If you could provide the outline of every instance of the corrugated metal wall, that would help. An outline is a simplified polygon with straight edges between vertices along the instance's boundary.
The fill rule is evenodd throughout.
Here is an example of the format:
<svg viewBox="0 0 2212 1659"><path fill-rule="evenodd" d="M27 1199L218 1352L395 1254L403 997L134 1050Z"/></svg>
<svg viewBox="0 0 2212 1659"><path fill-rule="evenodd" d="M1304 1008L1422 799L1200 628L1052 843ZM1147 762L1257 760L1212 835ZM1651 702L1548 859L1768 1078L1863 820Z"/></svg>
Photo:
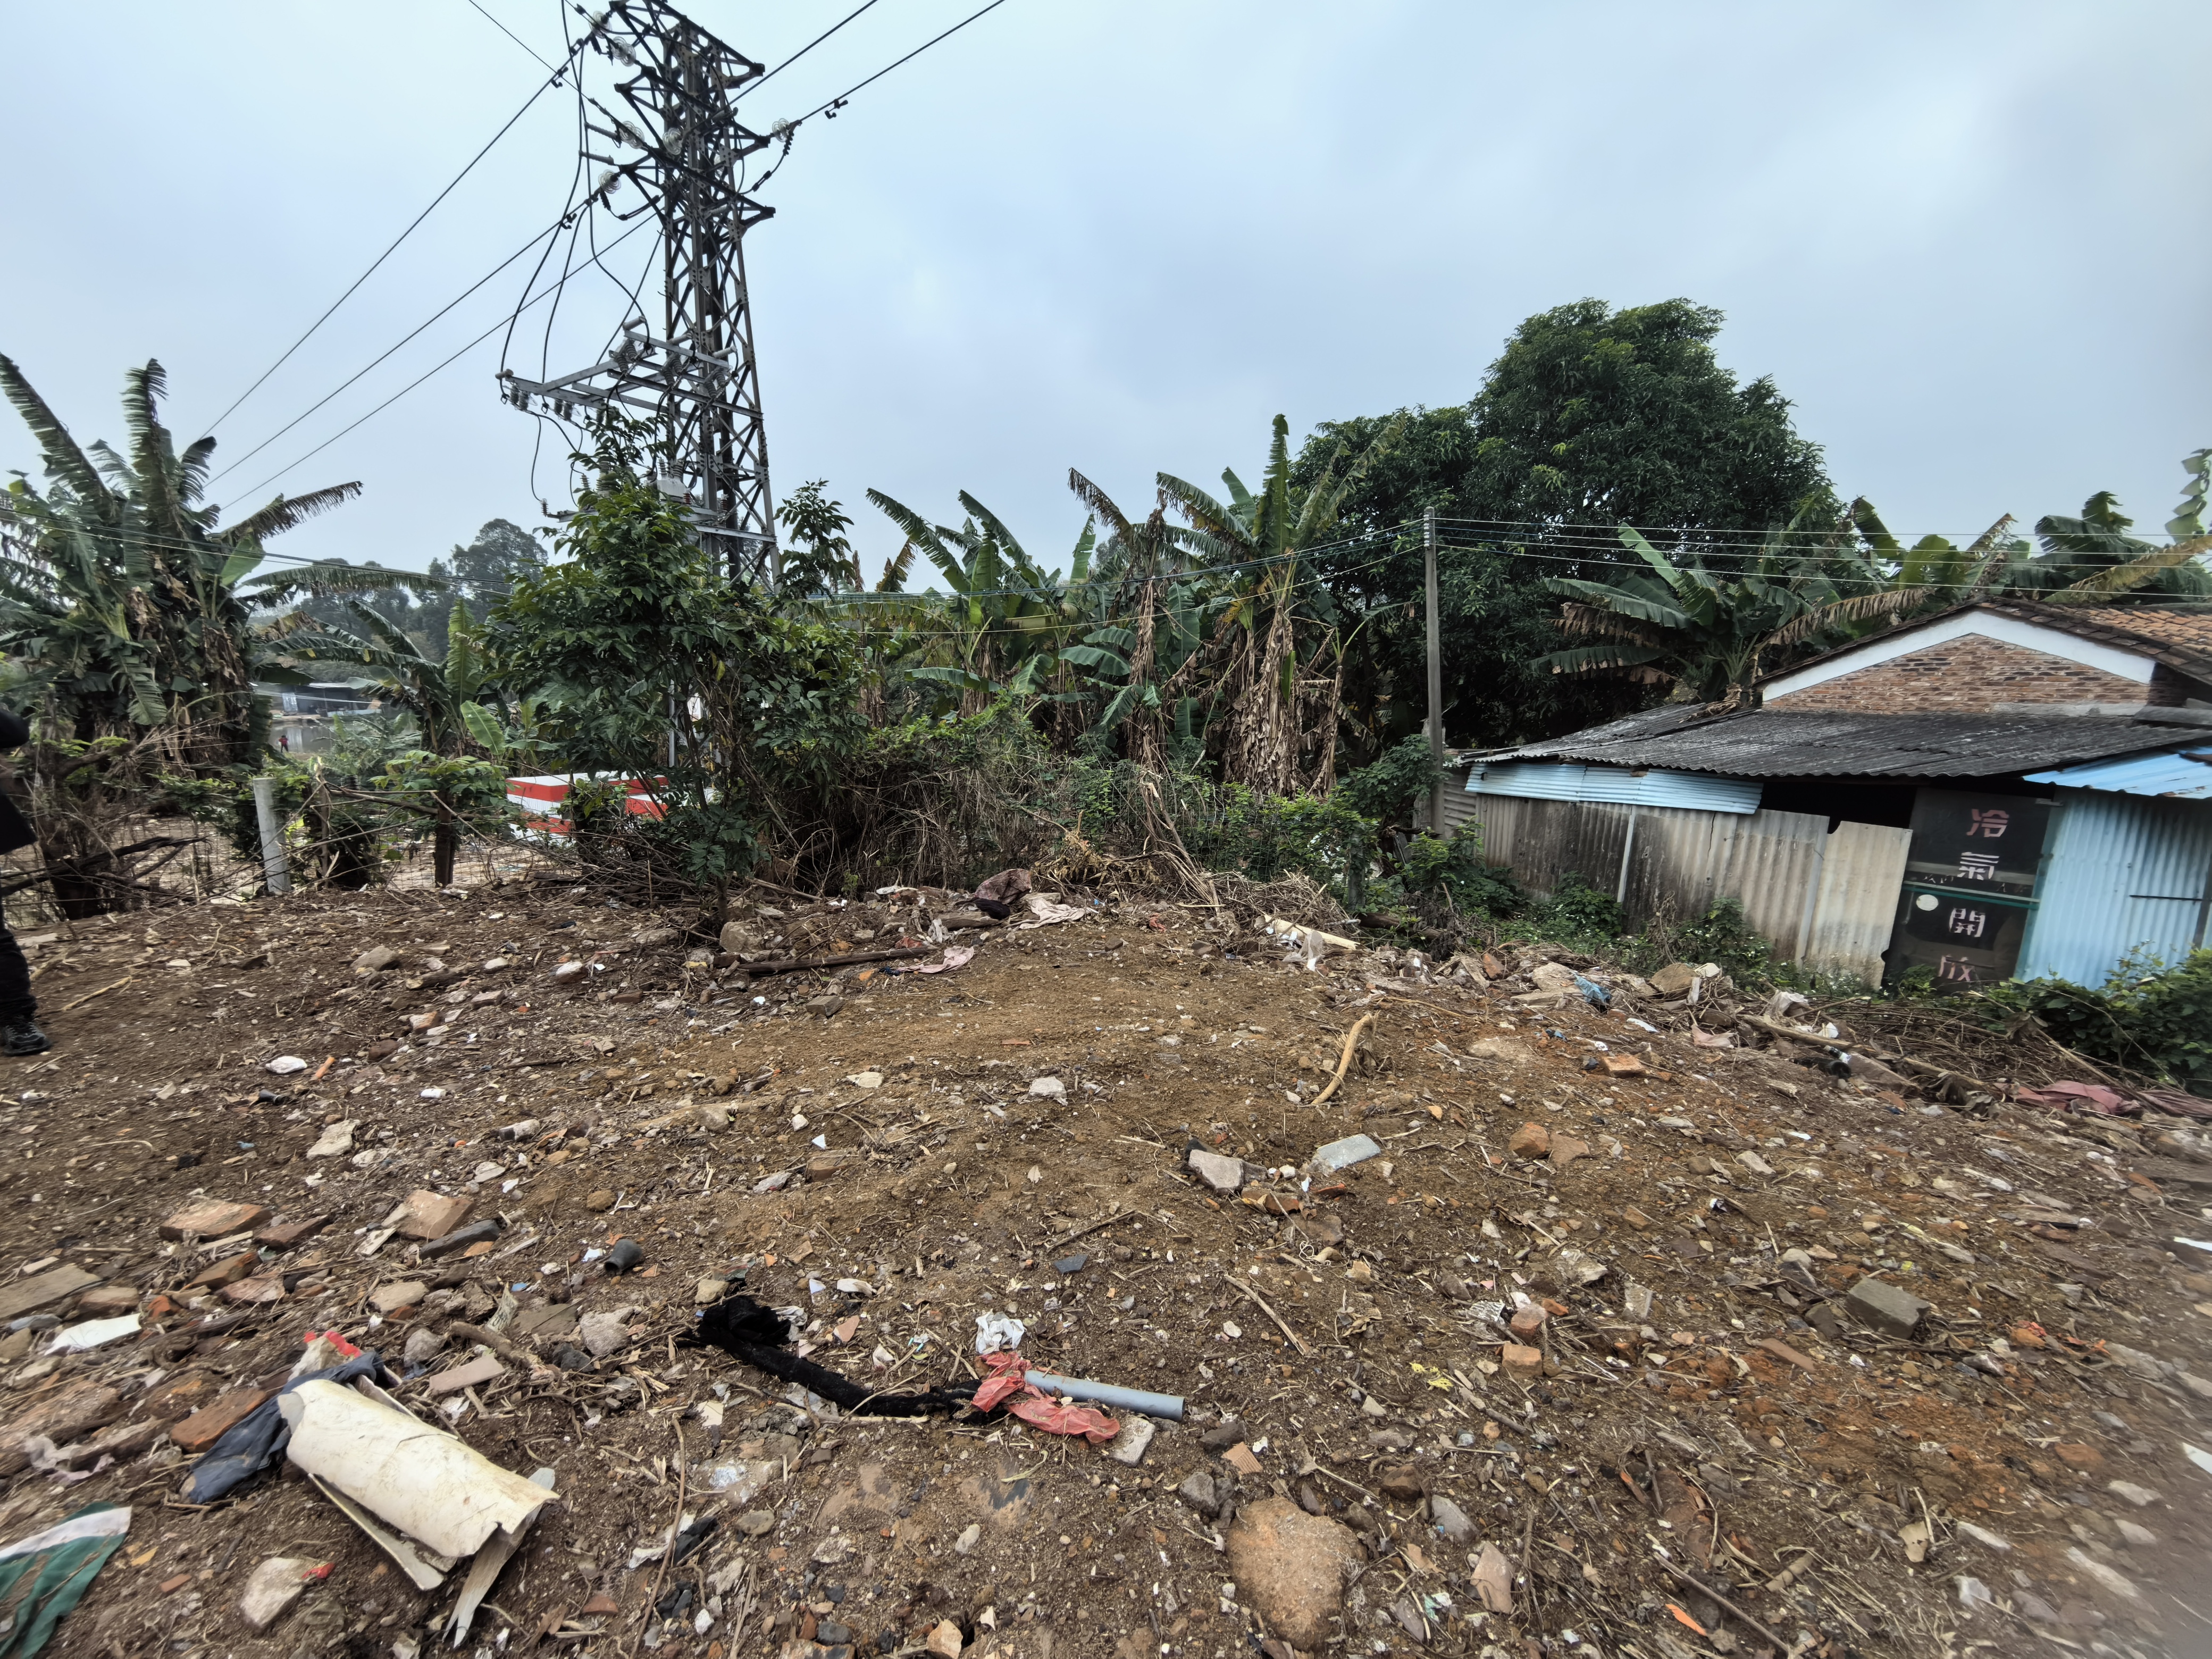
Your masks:
<svg viewBox="0 0 2212 1659"><path fill-rule="evenodd" d="M1718 896L1734 896L1742 904L1747 920L1785 957L1819 970L1876 981L1893 926L1910 836L1902 829L1846 823L1830 836L1825 817L1766 811L1747 814L1479 795L1452 790L1447 794L1446 819L1453 830L1479 825L1487 862L1509 866L1528 887L1547 894L1571 871L1622 898L1632 927L1640 927L1656 914L1684 920L1698 915Z"/></svg>
<svg viewBox="0 0 2212 1659"><path fill-rule="evenodd" d="M2173 963L2186 956L2196 937L2208 880L2212 880L2212 804L2062 788L2037 884L2037 905L2015 972L2021 979L2055 975L2092 987L2102 984L2124 956L2136 952Z"/></svg>

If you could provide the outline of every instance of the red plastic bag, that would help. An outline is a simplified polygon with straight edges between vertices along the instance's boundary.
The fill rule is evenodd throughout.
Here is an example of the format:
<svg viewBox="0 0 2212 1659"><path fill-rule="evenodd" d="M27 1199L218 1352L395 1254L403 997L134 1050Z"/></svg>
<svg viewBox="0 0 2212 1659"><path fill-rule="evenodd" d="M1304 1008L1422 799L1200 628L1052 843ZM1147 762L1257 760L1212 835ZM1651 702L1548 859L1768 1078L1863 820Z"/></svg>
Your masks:
<svg viewBox="0 0 2212 1659"><path fill-rule="evenodd" d="M1094 1443L1104 1443L1118 1435L1119 1424L1104 1412L1078 1405L1063 1405L1026 1380L1026 1361L1018 1353L1000 1352L985 1357L985 1364L990 1373L976 1389L973 1402L977 1410L988 1410L1013 1401L1007 1408L1012 1415L1044 1432L1083 1437Z"/></svg>

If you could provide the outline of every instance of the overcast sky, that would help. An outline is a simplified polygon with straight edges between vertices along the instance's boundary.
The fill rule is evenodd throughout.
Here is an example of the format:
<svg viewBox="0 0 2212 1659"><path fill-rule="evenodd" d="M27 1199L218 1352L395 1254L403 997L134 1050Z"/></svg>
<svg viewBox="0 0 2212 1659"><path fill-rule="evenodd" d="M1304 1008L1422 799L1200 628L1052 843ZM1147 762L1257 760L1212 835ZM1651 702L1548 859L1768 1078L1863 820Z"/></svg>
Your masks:
<svg viewBox="0 0 2212 1659"><path fill-rule="evenodd" d="M1683 295L1726 312L1721 358L1741 376L1773 375L1844 492L1869 495L1898 530L1972 535L2006 511L2033 520L2108 487L2154 532L2172 511L2183 454L2212 441L2212 103L2203 94L2212 8L2198 3L1493 4L1013 0L803 131L747 246L776 490L822 477L854 514L871 577L900 538L862 497L871 485L943 519L967 488L1056 562L1082 524L1065 477L1077 465L1137 512L1161 469L1210 483L1227 464L1252 477L1278 410L1302 434L1320 420L1467 400L1509 332L1527 313L1588 295L1621 306ZM0 341L82 440L122 436L116 396L125 366L157 356L171 373L170 423L195 437L323 311L546 77L527 53L463 0L388 0L380 6L104 3L8 8L9 68L0 129L9 173ZM506 315L523 293L525 261L221 481L226 501L358 478L365 496L277 546L417 568L497 515L535 526L567 487L557 445L532 456L537 423L497 401L498 335L299 466L287 465ZM550 93L321 331L219 428L218 465L234 463L484 274L560 213L574 165L574 102ZM884 0L747 104L761 123L803 112L971 11L981 0ZM695 18L774 64L858 2L694 0ZM571 283L548 353L554 370L586 366L623 307L611 280ZM482 0L546 58L563 50L554 0ZM0 410L0 471L35 464L21 423ZM513 362L536 369L546 307L520 331ZM647 234L605 261L634 282Z"/></svg>

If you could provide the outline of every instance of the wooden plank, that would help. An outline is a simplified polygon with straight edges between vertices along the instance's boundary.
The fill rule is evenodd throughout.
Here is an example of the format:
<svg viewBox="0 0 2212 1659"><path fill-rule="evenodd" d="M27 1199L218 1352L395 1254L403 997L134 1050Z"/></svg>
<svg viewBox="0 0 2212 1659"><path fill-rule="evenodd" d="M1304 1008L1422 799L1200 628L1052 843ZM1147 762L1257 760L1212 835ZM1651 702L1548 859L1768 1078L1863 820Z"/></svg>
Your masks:
<svg viewBox="0 0 2212 1659"><path fill-rule="evenodd" d="M99 1277L73 1265L65 1264L0 1291L0 1322L9 1321L76 1295L102 1282Z"/></svg>

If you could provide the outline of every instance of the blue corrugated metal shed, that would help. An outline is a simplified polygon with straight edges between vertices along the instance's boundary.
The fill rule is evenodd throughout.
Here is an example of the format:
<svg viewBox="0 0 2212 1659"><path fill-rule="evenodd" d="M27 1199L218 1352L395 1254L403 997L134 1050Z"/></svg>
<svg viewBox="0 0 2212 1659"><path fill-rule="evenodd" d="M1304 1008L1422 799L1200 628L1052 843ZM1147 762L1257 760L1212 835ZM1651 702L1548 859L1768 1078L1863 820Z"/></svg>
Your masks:
<svg viewBox="0 0 2212 1659"><path fill-rule="evenodd" d="M2212 800L2212 744L2104 761L2027 775L2027 781L2072 788L2183 799Z"/></svg>
<svg viewBox="0 0 2212 1659"><path fill-rule="evenodd" d="M1757 812L1764 787L1759 781L1726 778L1680 771L1553 763L1476 763L1469 769L1467 793L1538 799L1594 802L1747 814Z"/></svg>
<svg viewBox="0 0 2212 1659"><path fill-rule="evenodd" d="M2127 957L2176 963L2206 942L2207 916L2212 916L2212 802L2063 787L2037 884L2037 905L2014 972L2023 980L2053 975L2090 986L2101 985Z"/></svg>

